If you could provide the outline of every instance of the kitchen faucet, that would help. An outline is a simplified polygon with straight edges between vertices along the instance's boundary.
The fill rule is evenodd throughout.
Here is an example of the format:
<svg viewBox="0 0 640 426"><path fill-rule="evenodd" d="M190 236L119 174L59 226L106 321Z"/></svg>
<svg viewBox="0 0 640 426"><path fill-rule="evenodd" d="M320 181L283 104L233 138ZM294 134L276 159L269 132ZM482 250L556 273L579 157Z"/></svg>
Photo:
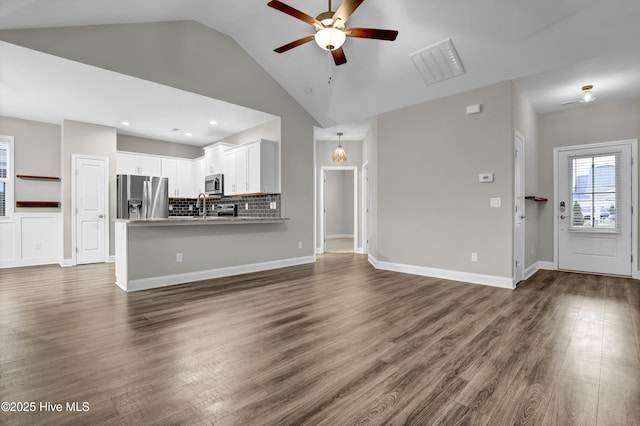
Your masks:
<svg viewBox="0 0 640 426"><path fill-rule="evenodd" d="M196 208L199 209L200 207L200 201L202 198L202 209L203 207L202 214L202 215L205 219L207 215L206 204L206 196L204 193L200 193L197 198Z"/></svg>

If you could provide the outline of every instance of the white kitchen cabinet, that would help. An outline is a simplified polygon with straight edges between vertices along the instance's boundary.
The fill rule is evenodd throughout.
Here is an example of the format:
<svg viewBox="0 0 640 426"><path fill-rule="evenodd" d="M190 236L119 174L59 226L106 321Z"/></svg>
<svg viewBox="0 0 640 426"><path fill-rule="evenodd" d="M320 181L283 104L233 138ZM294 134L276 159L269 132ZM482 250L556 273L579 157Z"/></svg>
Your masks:
<svg viewBox="0 0 640 426"><path fill-rule="evenodd" d="M162 177L168 177L168 191L169 197L194 198L198 195L194 193L194 183L193 160L170 158L163 158L161 161Z"/></svg>
<svg viewBox="0 0 640 426"><path fill-rule="evenodd" d="M261 139L261 140L237 146L225 151L224 170L224 187L225 195L233 195L263 193L280 193L280 176L278 142Z"/></svg>
<svg viewBox="0 0 640 426"><path fill-rule="evenodd" d="M204 183L206 175L207 177L205 162L205 157L200 157L200 158L193 160L193 174L194 178L193 187L193 192L196 196L200 194L205 192L205 188Z"/></svg>
<svg viewBox="0 0 640 426"><path fill-rule="evenodd" d="M153 176L161 176L161 158L142 154L117 153L116 172L118 174L127 174Z"/></svg>
<svg viewBox="0 0 640 426"><path fill-rule="evenodd" d="M225 151L230 148L234 147L234 145L222 142L217 143L204 148L205 156L205 176L210 175L223 173L224 167L224 163Z"/></svg>

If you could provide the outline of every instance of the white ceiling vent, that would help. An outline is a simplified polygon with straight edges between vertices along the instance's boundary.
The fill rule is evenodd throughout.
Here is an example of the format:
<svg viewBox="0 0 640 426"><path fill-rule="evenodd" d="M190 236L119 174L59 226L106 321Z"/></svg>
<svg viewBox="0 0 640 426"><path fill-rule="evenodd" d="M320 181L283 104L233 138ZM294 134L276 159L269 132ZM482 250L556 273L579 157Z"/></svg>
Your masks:
<svg viewBox="0 0 640 426"><path fill-rule="evenodd" d="M452 43L451 39L447 39L408 55L409 56L426 84L429 85L465 74L466 72L458 55Z"/></svg>

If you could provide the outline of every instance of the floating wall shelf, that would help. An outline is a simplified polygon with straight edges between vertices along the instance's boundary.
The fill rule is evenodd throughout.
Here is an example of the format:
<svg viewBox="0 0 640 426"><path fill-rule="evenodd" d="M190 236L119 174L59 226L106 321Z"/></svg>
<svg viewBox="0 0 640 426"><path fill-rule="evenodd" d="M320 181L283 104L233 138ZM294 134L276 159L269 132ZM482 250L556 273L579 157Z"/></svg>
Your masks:
<svg viewBox="0 0 640 426"><path fill-rule="evenodd" d="M60 208L60 202L54 201L16 201L16 207L19 208Z"/></svg>
<svg viewBox="0 0 640 426"><path fill-rule="evenodd" d="M548 199L544 197L534 196L525 196L525 199L528 200L539 202L547 202L548 200Z"/></svg>
<svg viewBox="0 0 640 426"><path fill-rule="evenodd" d="M17 178L31 180L52 181L59 181L62 180L58 177L47 176L29 175L16 175Z"/></svg>

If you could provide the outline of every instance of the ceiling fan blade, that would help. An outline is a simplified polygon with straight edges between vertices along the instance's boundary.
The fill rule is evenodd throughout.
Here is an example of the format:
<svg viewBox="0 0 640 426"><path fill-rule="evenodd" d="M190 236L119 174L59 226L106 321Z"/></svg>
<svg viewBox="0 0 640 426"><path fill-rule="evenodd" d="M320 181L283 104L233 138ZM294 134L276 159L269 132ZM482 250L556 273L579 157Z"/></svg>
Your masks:
<svg viewBox="0 0 640 426"><path fill-rule="evenodd" d="M343 26L352 14L359 6L364 0L343 0L343 2L335 13L333 17L334 23L337 19L341 19Z"/></svg>
<svg viewBox="0 0 640 426"><path fill-rule="evenodd" d="M341 65L346 63L347 61L346 57L342 48L342 47L339 48L331 51L334 61L336 65Z"/></svg>
<svg viewBox="0 0 640 426"><path fill-rule="evenodd" d="M375 29L367 28L347 28L344 30L346 37L366 38L383 40L394 41L398 35L398 31L392 30Z"/></svg>
<svg viewBox="0 0 640 426"><path fill-rule="evenodd" d="M578 100L573 100L561 102L561 105L564 106L580 102L580 99L576 99Z"/></svg>
<svg viewBox="0 0 640 426"><path fill-rule="evenodd" d="M288 5L277 0L271 0L267 5L273 8L291 16L309 24L313 26L317 26L322 28L322 24L316 19L311 16L304 13Z"/></svg>
<svg viewBox="0 0 640 426"><path fill-rule="evenodd" d="M297 40L296 40L292 42L275 49L273 50L278 53L282 53L301 45L311 41L314 40L314 35L310 35Z"/></svg>

